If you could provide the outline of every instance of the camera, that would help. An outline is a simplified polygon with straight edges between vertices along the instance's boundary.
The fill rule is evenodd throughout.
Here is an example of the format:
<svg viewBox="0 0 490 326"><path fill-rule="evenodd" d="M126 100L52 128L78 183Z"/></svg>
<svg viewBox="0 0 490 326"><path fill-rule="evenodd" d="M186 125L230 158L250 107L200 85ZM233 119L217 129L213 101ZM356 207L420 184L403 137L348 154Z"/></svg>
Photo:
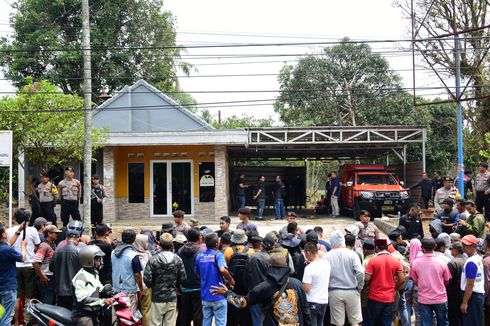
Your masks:
<svg viewBox="0 0 490 326"><path fill-rule="evenodd" d="M20 224L24 222L27 224L29 221L31 216L31 212L28 210L24 208L20 208L15 212L14 217L17 223Z"/></svg>

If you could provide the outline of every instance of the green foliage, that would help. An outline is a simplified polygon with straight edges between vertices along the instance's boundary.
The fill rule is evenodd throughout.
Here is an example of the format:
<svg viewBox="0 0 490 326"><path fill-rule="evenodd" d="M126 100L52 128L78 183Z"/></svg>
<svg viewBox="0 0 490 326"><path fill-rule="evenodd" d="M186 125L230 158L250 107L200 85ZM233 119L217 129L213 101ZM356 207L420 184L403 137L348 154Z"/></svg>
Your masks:
<svg viewBox="0 0 490 326"><path fill-rule="evenodd" d="M91 1L90 15L91 29L93 101L98 101L97 95L104 91L111 93L142 78L155 85L164 92L178 89L176 71L177 67L185 73L189 73L191 67L179 59L182 48L176 46L175 19L169 11L165 11L161 0L146 1L128 0L118 1ZM4 68L5 75L19 88L26 85L26 76L32 76L35 81L48 80L65 92L82 95L83 91L81 37L81 0L54 1L50 0L19 0L13 5L16 11L11 18L11 24L15 34L10 38L3 38L0 42L0 48L3 52L0 56L0 63ZM176 100L181 101L177 95Z"/></svg>
<svg viewBox="0 0 490 326"><path fill-rule="evenodd" d="M363 43L353 43L345 37L339 45L325 48L322 56L309 55L301 59L295 67L288 65L284 66L280 73L279 80L281 92L275 104L275 109L280 115L281 120L288 125L347 125L410 124L411 120L407 118L413 109L410 96L402 90L400 77L390 69L388 61L378 54L372 53L370 46Z"/></svg>
<svg viewBox="0 0 490 326"><path fill-rule="evenodd" d="M73 160L83 160L84 133L83 126L83 101L81 97L74 95L58 94L59 88L46 81L29 83L21 88L16 97L5 97L0 99L0 129L12 130L14 138L14 152L16 156L21 150L29 162L42 170L46 170L51 167L61 165ZM93 128L93 146L94 150L98 148L103 140L102 134L103 130ZM45 112L48 110L56 112Z"/></svg>
<svg viewBox="0 0 490 326"><path fill-rule="evenodd" d="M484 144L485 144L484 149L483 148L480 152L481 157L486 158L484 159L489 160L490 158L490 132L485 135L485 139Z"/></svg>
<svg viewBox="0 0 490 326"><path fill-rule="evenodd" d="M251 115L243 114L241 116L233 115L224 119L220 121L214 116L206 109L203 109L200 113L201 118L212 126L217 129L233 129L237 128L258 127L272 127L274 122L273 118L255 118Z"/></svg>

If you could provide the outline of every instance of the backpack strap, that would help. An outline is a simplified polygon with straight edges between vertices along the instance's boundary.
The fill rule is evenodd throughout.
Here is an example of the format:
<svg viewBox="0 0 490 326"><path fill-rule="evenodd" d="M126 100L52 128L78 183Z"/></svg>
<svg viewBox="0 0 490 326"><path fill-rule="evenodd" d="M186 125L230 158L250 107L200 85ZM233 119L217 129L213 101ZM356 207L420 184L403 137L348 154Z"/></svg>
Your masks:
<svg viewBox="0 0 490 326"><path fill-rule="evenodd" d="M273 295L272 300L264 307L263 314L264 315L272 311L273 312L274 306L279 299L280 299L286 288L289 282L289 276L288 278L283 286L277 291L278 292L273 293L278 295ZM276 316L272 313L271 315L275 322L278 323L278 320Z"/></svg>

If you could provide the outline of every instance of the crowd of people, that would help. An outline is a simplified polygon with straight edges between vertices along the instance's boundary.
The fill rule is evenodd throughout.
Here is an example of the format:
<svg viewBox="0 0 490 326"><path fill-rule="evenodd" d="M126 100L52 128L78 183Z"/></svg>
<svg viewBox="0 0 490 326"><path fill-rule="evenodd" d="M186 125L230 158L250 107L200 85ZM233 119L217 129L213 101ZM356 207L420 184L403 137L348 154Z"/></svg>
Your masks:
<svg viewBox="0 0 490 326"><path fill-rule="evenodd" d="M32 227L26 226L31 212L19 208L15 213L16 225L10 228L0 227L0 301L5 310L0 325L10 325L13 316L15 326L23 322L23 300L36 298L45 303L58 305L74 311L79 325L111 325L112 315L102 308L111 304L111 299L99 296L103 286L110 283L115 294L121 292L129 296L131 309L141 311L143 325L344 325L390 325L397 320L402 325L412 325L412 315L417 325L474 325L483 325L484 313L488 323L490 311L490 237L472 227L460 227L447 234L446 223L441 221L440 228L432 221L429 234L424 234L419 208L414 207L400 219L399 224L386 238L371 220L369 212L361 211L360 221L325 236L320 225L310 229L302 228L295 212L287 212L287 223L278 230L260 236L256 225L249 220L250 209L246 207L238 211L239 223L232 229L230 216L221 216L219 230L213 230L206 226L189 226L182 211L174 211L174 223L165 223L159 231L143 230L138 234L132 229L123 230L120 240L112 240L110 227L104 224L97 225L93 236L89 236L80 221L72 220L61 230L42 217L38 217ZM468 221L477 214L474 202L464 202L464 212L454 209L456 215L467 215L463 221Z"/></svg>

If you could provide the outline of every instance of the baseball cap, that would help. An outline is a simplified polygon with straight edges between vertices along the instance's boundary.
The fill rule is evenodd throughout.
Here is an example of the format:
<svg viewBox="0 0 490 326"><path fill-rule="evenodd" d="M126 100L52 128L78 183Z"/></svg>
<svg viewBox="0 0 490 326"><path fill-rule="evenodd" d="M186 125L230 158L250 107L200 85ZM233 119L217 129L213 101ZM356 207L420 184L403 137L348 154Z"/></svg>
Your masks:
<svg viewBox="0 0 490 326"><path fill-rule="evenodd" d="M451 181L452 183L453 179L453 178L449 176L447 176L443 178L443 181Z"/></svg>
<svg viewBox="0 0 490 326"><path fill-rule="evenodd" d="M363 249L368 250L374 250L375 248L374 243L375 242L369 239L366 239L363 244Z"/></svg>
<svg viewBox="0 0 490 326"><path fill-rule="evenodd" d="M451 241L460 241L461 239L461 235L457 233L452 233L449 235L451 239Z"/></svg>
<svg viewBox="0 0 490 326"><path fill-rule="evenodd" d="M477 245L479 241L478 240L474 235L470 234L471 235L467 235L462 238L461 241L464 245Z"/></svg>
<svg viewBox="0 0 490 326"><path fill-rule="evenodd" d="M262 242L263 246L266 250L272 249L275 245L275 239L270 235L266 235L263 240Z"/></svg>
<svg viewBox="0 0 490 326"><path fill-rule="evenodd" d="M37 218L36 218L34 222L34 226L38 226L47 225L48 223L48 221L43 217L39 217Z"/></svg>
<svg viewBox="0 0 490 326"><path fill-rule="evenodd" d="M306 239L305 237L306 242L313 242L318 243L319 239L318 235L315 231L311 231L306 234Z"/></svg>
<svg viewBox="0 0 490 326"><path fill-rule="evenodd" d="M359 227L355 225L349 225L349 226L345 228L345 231L355 236L357 236L359 233Z"/></svg>
<svg viewBox="0 0 490 326"><path fill-rule="evenodd" d="M173 242L180 243L178 244L183 244L187 243L187 238L182 234L178 234L173 240Z"/></svg>
<svg viewBox="0 0 490 326"><path fill-rule="evenodd" d="M52 232L57 233L61 233L62 231L58 229L55 225L50 225L46 226L46 227L44 231L45 232L51 233Z"/></svg>

